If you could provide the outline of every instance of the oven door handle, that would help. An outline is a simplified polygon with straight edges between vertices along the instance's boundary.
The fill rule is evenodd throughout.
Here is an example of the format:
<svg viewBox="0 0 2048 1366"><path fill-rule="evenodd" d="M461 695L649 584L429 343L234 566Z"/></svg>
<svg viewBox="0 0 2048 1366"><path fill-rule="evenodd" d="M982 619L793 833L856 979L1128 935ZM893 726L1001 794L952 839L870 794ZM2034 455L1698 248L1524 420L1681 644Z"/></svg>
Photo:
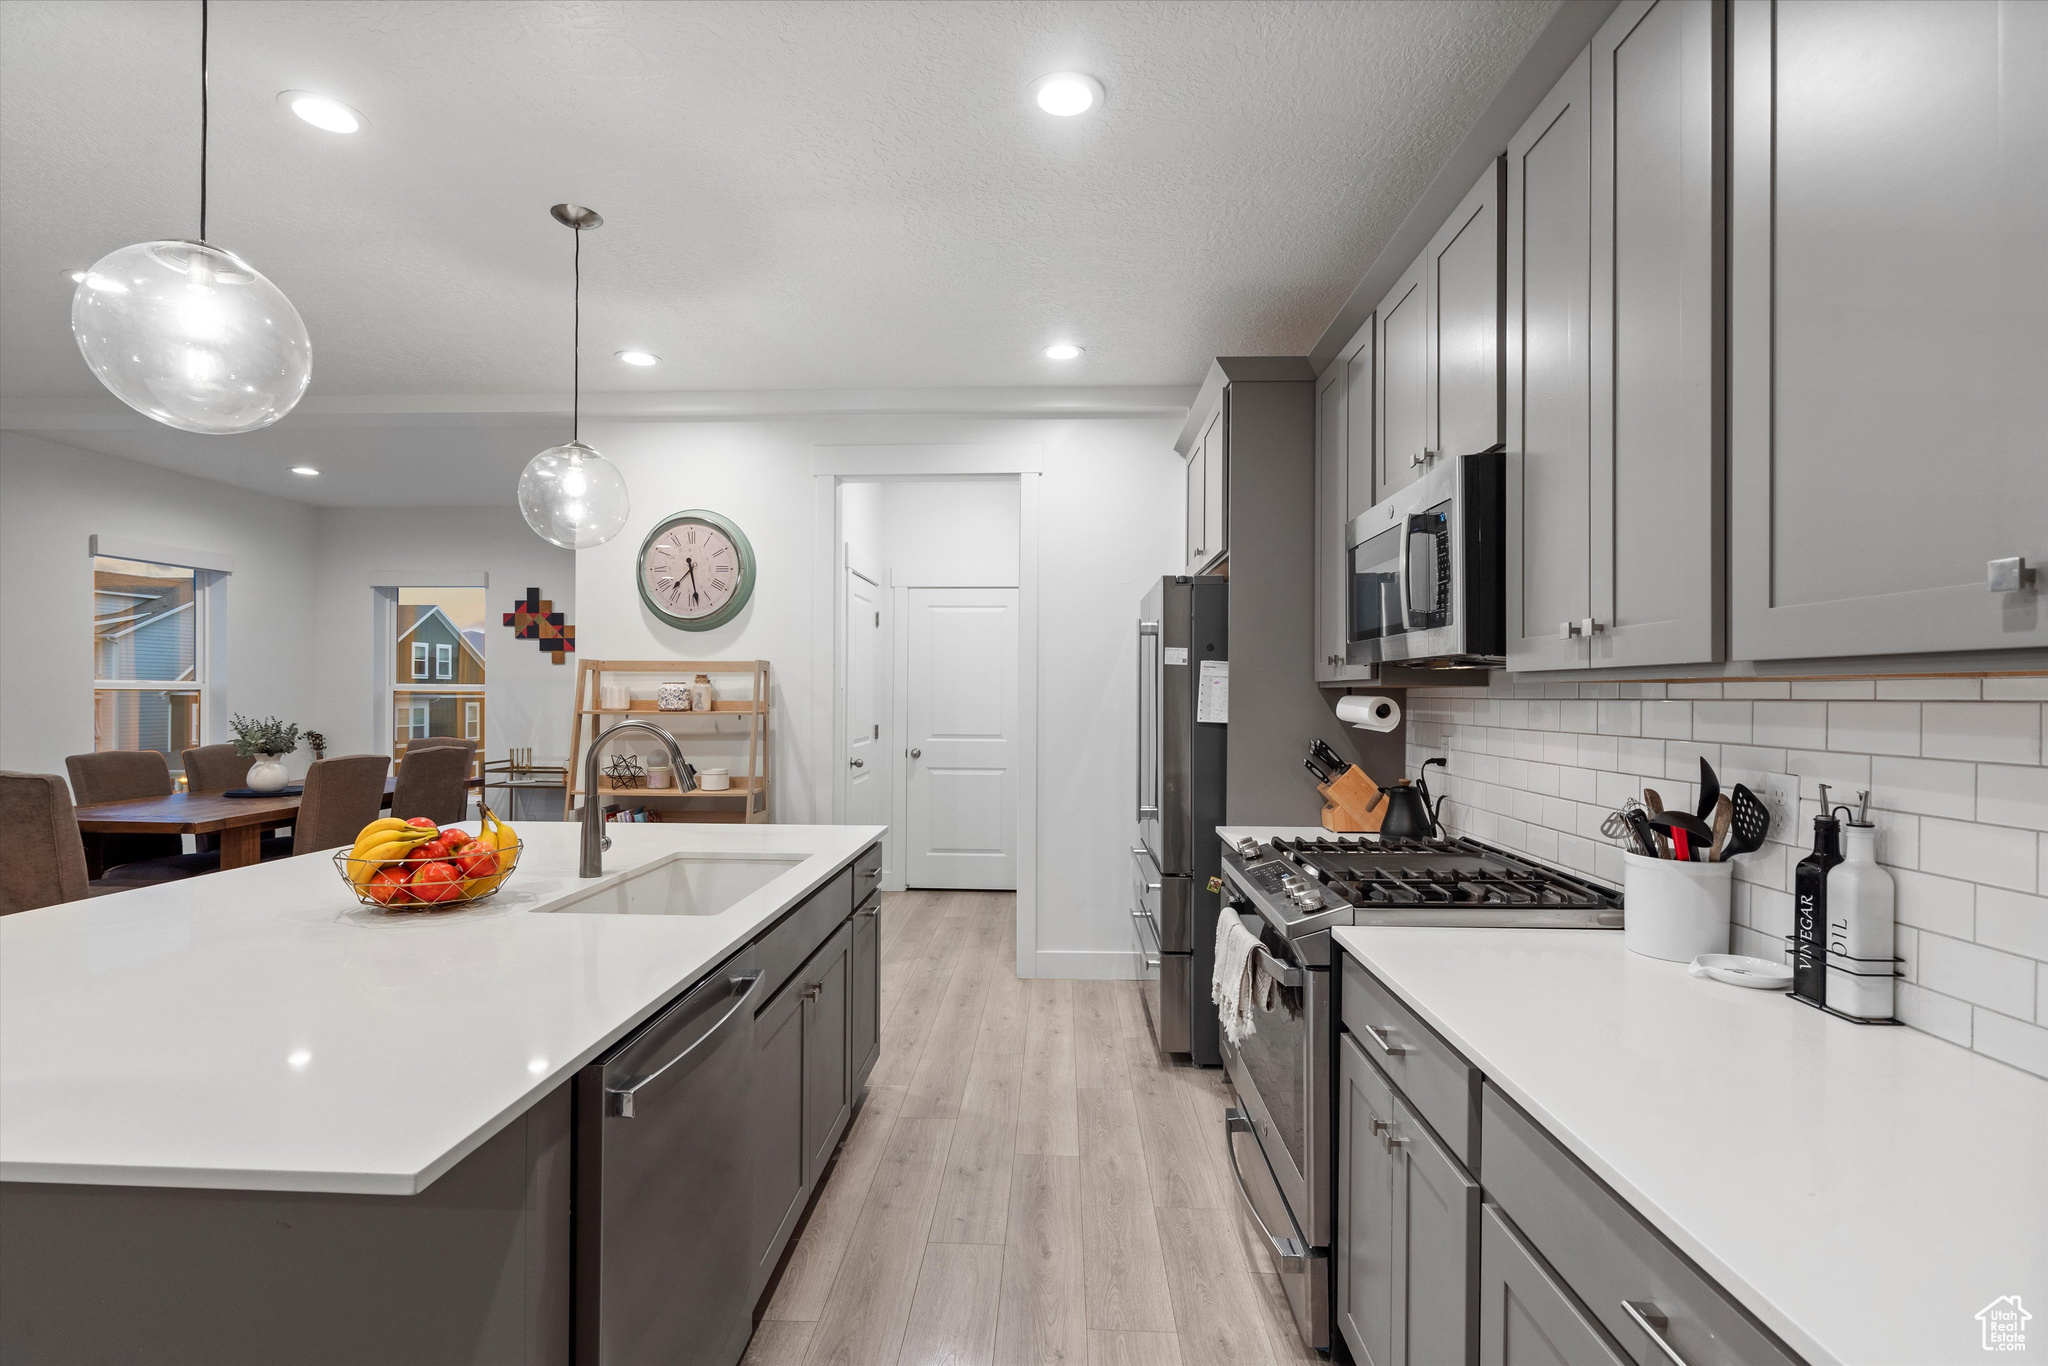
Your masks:
<svg viewBox="0 0 2048 1366"><path fill-rule="evenodd" d="M1307 970L1289 964L1271 953L1262 942L1254 948L1255 956L1263 962L1268 973L1284 988L1302 990L1308 985ZM1251 917L1263 925L1263 917ZM1256 937L1258 931L1250 928L1250 933ZM1240 922L1248 917L1240 914Z"/></svg>
<svg viewBox="0 0 2048 1366"><path fill-rule="evenodd" d="M1258 1142L1254 1124L1243 1110L1232 1108L1225 1113L1226 1146L1233 1175L1242 1199L1255 1222L1272 1247L1282 1273L1299 1274L1304 1270L1307 1254L1303 1243L1298 1238L1283 1238L1275 1236L1265 1223L1250 1195L1240 1168L1232 1135L1240 1132L1250 1134Z"/></svg>

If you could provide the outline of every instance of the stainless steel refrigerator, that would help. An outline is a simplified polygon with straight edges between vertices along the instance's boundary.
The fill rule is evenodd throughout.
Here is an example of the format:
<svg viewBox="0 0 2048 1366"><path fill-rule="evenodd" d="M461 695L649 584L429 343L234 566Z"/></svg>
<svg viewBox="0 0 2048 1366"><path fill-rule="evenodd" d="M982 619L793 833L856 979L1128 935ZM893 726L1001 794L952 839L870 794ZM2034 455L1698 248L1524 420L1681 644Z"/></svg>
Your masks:
<svg viewBox="0 0 2048 1366"><path fill-rule="evenodd" d="M1132 913L1147 971L1146 1000L1159 1047L1208 1065L1220 1064L1218 1016L1208 997L1219 896L1208 884L1220 874L1220 847L1214 828L1225 821L1227 722L1206 718L1199 703L1204 661L1228 666L1228 579L1219 576L1163 578L1143 598L1137 630L1139 715L1136 807L1138 842L1131 852L1134 878Z"/></svg>

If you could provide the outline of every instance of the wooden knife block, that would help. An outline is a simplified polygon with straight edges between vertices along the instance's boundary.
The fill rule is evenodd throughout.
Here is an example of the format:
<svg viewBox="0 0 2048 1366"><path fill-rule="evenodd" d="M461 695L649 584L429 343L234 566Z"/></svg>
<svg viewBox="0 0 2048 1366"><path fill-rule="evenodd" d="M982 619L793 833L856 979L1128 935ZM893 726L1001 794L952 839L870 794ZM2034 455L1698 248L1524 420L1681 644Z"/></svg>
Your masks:
<svg viewBox="0 0 2048 1366"><path fill-rule="evenodd" d="M1326 785L1317 785L1326 803L1321 814L1323 827L1335 833L1370 833L1379 831L1389 803L1381 800L1381 791L1361 767L1353 766Z"/></svg>

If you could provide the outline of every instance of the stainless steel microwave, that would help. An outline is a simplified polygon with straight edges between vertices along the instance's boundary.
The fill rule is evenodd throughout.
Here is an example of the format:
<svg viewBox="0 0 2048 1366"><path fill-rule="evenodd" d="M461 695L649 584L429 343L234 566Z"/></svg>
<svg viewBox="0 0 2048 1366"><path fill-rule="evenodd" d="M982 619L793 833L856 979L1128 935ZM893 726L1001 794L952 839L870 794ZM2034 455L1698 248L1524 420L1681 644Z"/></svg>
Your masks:
<svg viewBox="0 0 2048 1366"><path fill-rule="evenodd" d="M1347 657L1350 663L1410 662L1442 667L1499 665L1505 659L1505 457L1499 445L1483 452L1440 459L1413 482L1352 520L1348 527Z"/></svg>

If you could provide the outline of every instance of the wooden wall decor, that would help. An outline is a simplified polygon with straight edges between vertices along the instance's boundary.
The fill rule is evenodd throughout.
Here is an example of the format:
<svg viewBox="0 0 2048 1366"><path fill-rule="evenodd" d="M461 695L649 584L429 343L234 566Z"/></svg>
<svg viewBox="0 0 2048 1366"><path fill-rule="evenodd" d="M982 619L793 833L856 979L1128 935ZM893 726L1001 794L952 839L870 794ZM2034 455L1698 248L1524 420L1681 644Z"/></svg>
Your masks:
<svg viewBox="0 0 2048 1366"><path fill-rule="evenodd" d="M524 597L516 601L514 610L503 614L503 624L514 628L515 638L536 641L541 651L551 655L553 663L560 665L566 663L566 654L575 651L575 627L566 623L565 613L553 610L552 601L540 598L538 587L529 587Z"/></svg>

